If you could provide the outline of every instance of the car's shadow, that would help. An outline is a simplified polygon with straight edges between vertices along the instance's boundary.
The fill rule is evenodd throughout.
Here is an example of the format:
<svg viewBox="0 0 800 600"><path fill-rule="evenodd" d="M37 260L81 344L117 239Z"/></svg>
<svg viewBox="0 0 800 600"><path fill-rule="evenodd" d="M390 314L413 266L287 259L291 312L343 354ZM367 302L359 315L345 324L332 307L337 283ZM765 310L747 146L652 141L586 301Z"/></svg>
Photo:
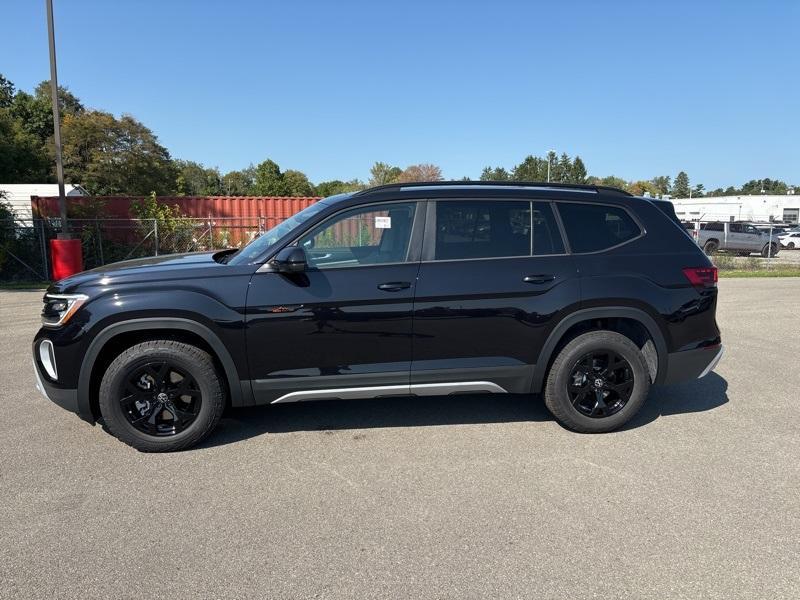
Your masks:
<svg viewBox="0 0 800 600"><path fill-rule="evenodd" d="M385 427L443 426L461 424L552 421L552 417L539 396L493 394L472 394L468 395L397 398L382 398L370 400L344 400L295 403L248 408L231 409L223 419L215 433L198 447L211 447L238 442L267 433L282 433L298 431L352 430ZM645 406L623 430L644 426L662 416L707 411L727 403L727 381L713 372L704 378L687 384L654 387Z"/></svg>

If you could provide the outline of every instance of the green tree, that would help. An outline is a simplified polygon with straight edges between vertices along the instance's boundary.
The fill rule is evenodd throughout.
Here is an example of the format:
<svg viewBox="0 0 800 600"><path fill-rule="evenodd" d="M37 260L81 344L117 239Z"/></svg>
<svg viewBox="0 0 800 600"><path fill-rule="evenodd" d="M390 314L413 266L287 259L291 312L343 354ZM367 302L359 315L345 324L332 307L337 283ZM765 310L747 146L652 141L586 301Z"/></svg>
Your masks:
<svg viewBox="0 0 800 600"><path fill-rule="evenodd" d="M93 195L143 195L153 191L160 195L174 194L177 171L166 148L160 145L155 135L139 121L127 115L118 119L109 113L97 111L88 111L83 113L65 115L62 127L62 137L65 178L72 182L81 184Z"/></svg>
<svg viewBox="0 0 800 600"><path fill-rule="evenodd" d="M651 179L651 183L653 184L659 195L664 195L670 193L671 185L671 176L658 176Z"/></svg>
<svg viewBox="0 0 800 600"><path fill-rule="evenodd" d="M505 168L501 167L494 167L486 166L483 170L480 176L480 181L507 181L511 179L511 176Z"/></svg>
<svg viewBox="0 0 800 600"><path fill-rule="evenodd" d="M309 197L314 196L314 190L313 186L309 181L306 175L302 171L288 169L282 175L285 193L290 196Z"/></svg>
<svg viewBox="0 0 800 600"><path fill-rule="evenodd" d="M244 169L231 171L224 175L222 179L222 185L224 194L232 196L254 195L255 177L255 167L251 165Z"/></svg>
<svg viewBox="0 0 800 600"><path fill-rule="evenodd" d="M571 183L584 184L586 181L587 175L587 171L585 166L581 158L577 154L574 160L573 159L571 174Z"/></svg>
<svg viewBox="0 0 800 600"><path fill-rule="evenodd" d="M397 182L403 170L398 167L389 165L382 162L377 162L370 168L370 175L369 186L371 187L393 183Z"/></svg>
<svg viewBox="0 0 800 600"><path fill-rule="evenodd" d="M687 198L690 194L690 184L688 175L682 170L675 178L671 193L673 197L680 198Z"/></svg>
<svg viewBox="0 0 800 600"><path fill-rule="evenodd" d="M177 160L174 163L178 173L176 180L176 188L178 195L199 196L209 196L222 195L224 191L222 178L218 169L205 167L201 164L193 161Z"/></svg>
<svg viewBox="0 0 800 600"><path fill-rule="evenodd" d="M253 188L253 192L257 195L264 196L283 196L288 195L282 173L278 164L268 158L255 167L255 180Z"/></svg>
<svg viewBox="0 0 800 600"><path fill-rule="evenodd" d="M551 174L551 181L565 183L573 183L572 178L572 167L573 169L572 161L566 153L562 153L558 160L554 162Z"/></svg>
<svg viewBox="0 0 800 600"><path fill-rule="evenodd" d="M529 155L519 164L514 167L512 171L513 176L513 180L520 181L546 181L547 175L547 160L543 158Z"/></svg>
<svg viewBox="0 0 800 600"><path fill-rule="evenodd" d="M4 182L25 183L47 182L51 181L51 163L45 148L36 136L24 130L21 123L13 117L8 109L0 108L0 181Z"/></svg>
<svg viewBox="0 0 800 600"><path fill-rule="evenodd" d="M364 189L365 184L358 179L354 179L346 182L339 180L324 181L316 185L315 190L315 194L319 196L325 197L337 194L352 192Z"/></svg>
<svg viewBox="0 0 800 600"><path fill-rule="evenodd" d="M0 108L8 108L12 103L15 92L15 87L13 83L0 74Z"/></svg>

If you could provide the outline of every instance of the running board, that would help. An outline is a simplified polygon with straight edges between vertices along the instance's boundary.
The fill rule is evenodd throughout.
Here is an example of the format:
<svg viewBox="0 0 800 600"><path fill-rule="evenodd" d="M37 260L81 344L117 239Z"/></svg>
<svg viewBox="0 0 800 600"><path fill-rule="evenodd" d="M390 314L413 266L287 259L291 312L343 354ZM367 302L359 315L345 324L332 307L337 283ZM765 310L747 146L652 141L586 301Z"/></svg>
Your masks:
<svg viewBox="0 0 800 600"><path fill-rule="evenodd" d="M373 398L387 396L423 396L446 395L465 393L507 393L505 389L495 383L484 381L476 381L474 382L439 383L404 385L375 386L347 388L326 389L299 391L288 393L271 402L271 404L330 399L356 399Z"/></svg>

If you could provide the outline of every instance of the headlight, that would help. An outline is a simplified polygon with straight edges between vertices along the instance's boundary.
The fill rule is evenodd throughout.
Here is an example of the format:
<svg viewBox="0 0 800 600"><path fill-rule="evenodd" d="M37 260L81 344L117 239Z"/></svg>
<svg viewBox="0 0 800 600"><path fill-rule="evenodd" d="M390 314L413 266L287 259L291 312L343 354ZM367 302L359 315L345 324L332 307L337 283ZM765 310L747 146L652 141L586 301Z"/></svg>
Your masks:
<svg viewBox="0 0 800 600"><path fill-rule="evenodd" d="M50 294L46 294L43 299L44 305L41 316L43 326L48 327L58 327L66 324L83 304L88 300L88 296L81 294L66 294L62 295Z"/></svg>

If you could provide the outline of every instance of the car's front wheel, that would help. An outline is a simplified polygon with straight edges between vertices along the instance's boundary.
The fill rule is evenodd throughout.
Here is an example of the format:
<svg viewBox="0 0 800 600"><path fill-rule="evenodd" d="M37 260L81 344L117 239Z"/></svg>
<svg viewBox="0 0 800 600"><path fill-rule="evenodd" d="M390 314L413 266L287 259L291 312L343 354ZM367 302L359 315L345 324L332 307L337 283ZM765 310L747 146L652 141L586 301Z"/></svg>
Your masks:
<svg viewBox="0 0 800 600"><path fill-rule="evenodd" d="M556 357L549 371L544 394L545 403L550 411L561 424L574 431L590 433L607 432L618 428L630 420L642 406L649 392L651 382L648 367L642 352L628 337L612 331L592 331L579 336L566 344Z"/></svg>
<svg viewBox="0 0 800 600"><path fill-rule="evenodd" d="M212 358L207 352L192 345L173 340L154 340L137 344L125 350L112 361L102 380L99 392L100 411L106 426L117 438L142 452L163 452L185 449L204 439L217 425L225 407L225 393Z"/></svg>

